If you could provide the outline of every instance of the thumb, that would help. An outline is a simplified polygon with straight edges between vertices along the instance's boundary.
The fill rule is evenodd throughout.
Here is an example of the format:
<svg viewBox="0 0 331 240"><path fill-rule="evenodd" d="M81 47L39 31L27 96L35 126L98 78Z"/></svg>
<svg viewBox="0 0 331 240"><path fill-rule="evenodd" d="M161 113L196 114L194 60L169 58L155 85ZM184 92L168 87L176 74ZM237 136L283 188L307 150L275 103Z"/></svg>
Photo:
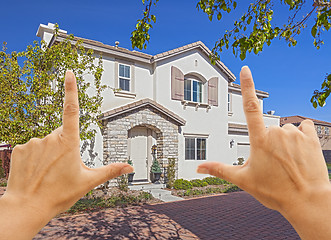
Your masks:
<svg viewBox="0 0 331 240"><path fill-rule="evenodd" d="M88 185L92 188L104 183L109 180L115 178L124 174L126 174L130 173L134 171L134 169L131 165L124 163L114 163L101 167L93 169L94 168L89 168L88 175L87 180L88 178Z"/></svg>
<svg viewBox="0 0 331 240"><path fill-rule="evenodd" d="M218 162L205 162L207 163L200 164L197 169L197 173L205 174L209 174L218 177L235 184L238 185L241 181L241 176L242 165L238 165L234 166L235 165L229 165Z"/></svg>

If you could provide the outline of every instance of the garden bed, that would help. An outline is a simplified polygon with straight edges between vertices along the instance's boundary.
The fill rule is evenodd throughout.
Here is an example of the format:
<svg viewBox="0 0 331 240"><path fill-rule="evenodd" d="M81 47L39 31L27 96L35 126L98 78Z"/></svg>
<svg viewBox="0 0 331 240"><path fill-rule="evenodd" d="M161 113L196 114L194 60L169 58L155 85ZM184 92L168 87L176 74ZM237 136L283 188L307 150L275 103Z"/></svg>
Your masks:
<svg viewBox="0 0 331 240"><path fill-rule="evenodd" d="M235 185L222 179L215 177L208 177L201 180L199 179L195 179L190 181L182 179L177 179L174 183L172 189L166 189L172 192L172 195L180 197L187 199L197 197L208 196L223 193L233 192L242 190Z"/></svg>

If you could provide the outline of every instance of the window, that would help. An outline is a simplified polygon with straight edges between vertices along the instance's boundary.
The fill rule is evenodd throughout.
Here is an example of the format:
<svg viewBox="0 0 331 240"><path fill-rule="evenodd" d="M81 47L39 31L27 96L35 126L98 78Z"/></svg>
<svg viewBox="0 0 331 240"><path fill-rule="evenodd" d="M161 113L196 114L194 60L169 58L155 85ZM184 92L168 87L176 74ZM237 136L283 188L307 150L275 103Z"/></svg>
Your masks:
<svg viewBox="0 0 331 240"><path fill-rule="evenodd" d="M231 97L229 92L228 95L228 110L230 113L231 109L231 104L230 106L231 102Z"/></svg>
<svg viewBox="0 0 331 240"><path fill-rule="evenodd" d="M184 82L184 100L196 102L202 102L202 83L198 81L189 79L185 79Z"/></svg>
<svg viewBox="0 0 331 240"><path fill-rule="evenodd" d="M321 134L321 126L317 126L317 134Z"/></svg>
<svg viewBox="0 0 331 240"><path fill-rule="evenodd" d="M325 127L325 135L329 135L329 128L327 127Z"/></svg>
<svg viewBox="0 0 331 240"><path fill-rule="evenodd" d="M130 91L130 79L131 81L130 72L130 66L121 64L119 64L119 86L122 90L126 91Z"/></svg>
<svg viewBox="0 0 331 240"><path fill-rule="evenodd" d="M185 159L188 160L206 160L206 138L185 138Z"/></svg>

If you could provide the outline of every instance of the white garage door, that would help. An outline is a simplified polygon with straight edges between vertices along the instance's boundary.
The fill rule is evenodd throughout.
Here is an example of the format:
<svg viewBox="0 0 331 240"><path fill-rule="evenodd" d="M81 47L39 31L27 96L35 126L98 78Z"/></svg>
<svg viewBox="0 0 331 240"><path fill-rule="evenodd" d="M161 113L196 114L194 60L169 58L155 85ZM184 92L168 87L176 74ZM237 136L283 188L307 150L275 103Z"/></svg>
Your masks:
<svg viewBox="0 0 331 240"><path fill-rule="evenodd" d="M237 143L237 159L241 157L243 157L245 161L248 159L250 151L250 147L249 143Z"/></svg>

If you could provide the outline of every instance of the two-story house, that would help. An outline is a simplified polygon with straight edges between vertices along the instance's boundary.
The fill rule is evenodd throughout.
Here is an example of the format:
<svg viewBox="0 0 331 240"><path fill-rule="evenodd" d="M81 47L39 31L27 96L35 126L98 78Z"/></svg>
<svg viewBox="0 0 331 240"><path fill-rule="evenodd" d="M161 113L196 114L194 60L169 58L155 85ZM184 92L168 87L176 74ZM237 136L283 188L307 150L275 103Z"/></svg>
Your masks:
<svg viewBox="0 0 331 240"><path fill-rule="evenodd" d="M312 121L313 121L317 135L319 139L320 143L326 162L331 163L331 133L330 135L331 123L329 122L323 121L297 115L295 116L291 116L281 117L280 120L280 126L282 126L288 123L290 123L296 126L299 126L303 120L308 119Z"/></svg>
<svg viewBox="0 0 331 240"><path fill-rule="evenodd" d="M240 85L234 83L236 77L221 61L217 61L215 65L211 64L209 58L210 50L200 41L165 52L156 55L152 55L130 50L120 47L117 41L114 47L100 42L76 37L75 40L82 39L84 48L93 49L96 54L102 53L104 70L102 77L102 83L115 88L121 88L119 92L108 90L103 92L102 116L103 130L96 128L97 134L91 146L89 154L83 154L83 160L88 162L91 157L91 153L96 166L132 159L135 170L134 181L150 181L150 170L152 162L152 146L157 145L157 158L162 165L166 165L169 158L176 158L177 178L192 179L206 177L196 173L196 166L205 161L218 161L230 164L236 162L238 157L248 158L249 152L249 141L247 128L243 110ZM36 35L47 41L51 45L58 41L63 41L67 35L62 31L56 38L53 34L53 24L45 25L41 24ZM266 126L273 125L279 125L279 117L272 115L264 115ZM263 108L263 100L270 95L266 92L255 90Z"/></svg>

